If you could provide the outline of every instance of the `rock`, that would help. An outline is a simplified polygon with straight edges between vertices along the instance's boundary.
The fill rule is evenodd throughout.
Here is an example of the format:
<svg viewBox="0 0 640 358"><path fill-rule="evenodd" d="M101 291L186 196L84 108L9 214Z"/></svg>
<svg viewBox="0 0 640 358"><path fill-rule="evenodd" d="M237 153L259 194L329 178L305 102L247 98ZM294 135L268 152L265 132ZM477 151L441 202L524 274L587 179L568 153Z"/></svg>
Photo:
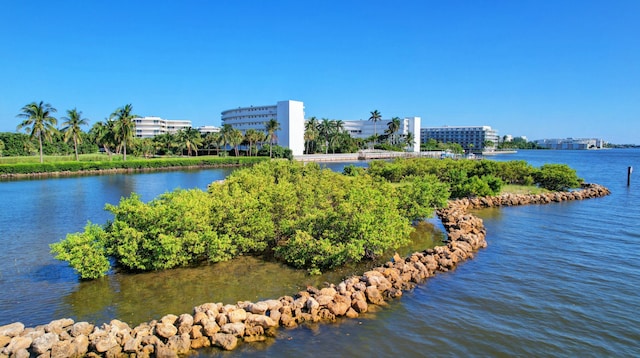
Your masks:
<svg viewBox="0 0 640 358"><path fill-rule="evenodd" d="M9 325L0 326L0 336L14 337L19 335L24 331L25 327L23 323L19 322L14 322L16 323L7 324Z"/></svg>
<svg viewBox="0 0 640 358"><path fill-rule="evenodd" d="M205 336L211 337L220 331L220 326L214 321L208 321L203 327L203 332Z"/></svg>
<svg viewBox="0 0 640 358"><path fill-rule="evenodd" d="M176 322L177 327L178 325L178 332L179 334L190 333L194 322L194 317L188 314L182 314L182 316L181 314Z"/></svg>
<svg viewBox="0 0 640 358"><path fill-rule="evenodd" d="M71 336L74 337L81 335L89 336L93 330L94 329L94 325L87 322L77 322L71 327L70 332Z"/></svg>
<svg viewBox="0 0 640 358"><path fill-rule="evenodd" d="M271 318L267 316L263 315L250 315L245 323L250 324L255 326L259 326L265 329L269 329L268 328L277 326L277 322L276 322Z"/></svg>
<svg viewBox="0 0 640 358"><path fill-rule="evenodd" d="M368 302L372 303L373 304L379 305L384 303L384 301L383 297L380 292L377 288L376 286L368 286L365 291Z"/></svg>
<svg viewBox="0 0 640 358"><path fill-rule="evenodd" d="M191 339L191 348L194 349L198 349L211 346L211 342L209 338L204 336L193 339Z"/></svg>
<svg viewBox="0 0 640 358"><path fill-rule="evenodd" d="M228 323L221 327L221 332L224 333L228 334L232 334L238 337L240 337L244 335L245 329L245 324L241 322L236 322L234 323Z"/></svg>
<svg viewBox="0 0 640 358"><path fill-rule="evenodd" d="M167 339L177 334L178 332L178 328L173 325L173 323L167 322L162 322L162 321L156 325L155 329L155 333L159 336Z"/></svg>
<svg viewBox="0 0 640 358"><path fill-rule="evenodd" d="M213 345L221 348L227 350L232 350L236 348L238 343L238 340L236 336L232 334L216 333L211 340Z"/></svg>
<svg viewBox="0 0 640 358"><path fill-rule="evenodd" d="M357 312L352 308L350 307L346 313L345 315L346 317L351 319L356 318L359 316L358 312Z"/></svg>
<svg viewBox="0 0 640 358"><path fill-rule="evenodd" d="M12 358L29 358L30 356L30 355L29 351L25 348L26 349L21 349L14 353L11 357Z"/></svg>
<svg viewBox="0 0 640 358"><path fill-rule="evenodd" d="M10 343L11 339L11 337L7 336L0 336L0 352L2 352L2 348L3 348Z"/></svg>
<svg viewBox="0 0 640 358"><path fill-rule="evenodd" d="M320 306L319 302L315 299L313 297L309 297L305 305L307 311L311 312L318 309Z"/></svg>
<svg viewBox="0 0 640 358"><path fill-rule="evenodd" d="M347 311L351 308L351 299L341 295L335 295L334 300L327 305L328 310L336 316L341 316L345 315Z"/></svg>
<svg viewBox="0 0 640 358"><path fill-rule="evenodd" d="M139 337L129 337L124 343L123 347L123 351L127 353L134 353L140 350L141 346L141 341L143 340Z"/></svg>
<svg viewBox="0 0 640 358"><path fill-rule="evenodd" d="M189 352L191 347L191 341L188 333L172 336L168 341L166 346L180 355L183 355Z"/></svg>
<svg viewBox="0 0 640 358"><path fill-rule="evenodd" d="M263 315L268 311L270 307L269 307L268 303L264 302L258 302L249 305L249 311L254 314Z"/></svg>
<svg viewBox="0 0 640 358"><path fill-rule="evenodd" d="M31 350L36 354L43 354L51 349L55 342L59 341L58 335L54 333L46 333L39 337L34 339L31 345Z"/></svg>
<svg viewBox="0 0 640 358"><path fill-rule="evenodd" d="M72 357L76 356L76 352L73 345L71 341L59 341L55 342L51 349L51 358L65 358Z"/></svg>
<svg viewBox="0 0 640 358"><path fill-rule="evenodd" d="M97 340L94 344L94 348L98 353L102 353L106 352L115 347L119 345L117 340L115 336L113 335L107 335Z"/></svg>
<svg viewBox="0 0 640 358"><path fill-rule="evenodd" d="M239 308L231 311L227 313L228 318L230 323L234 323L243 322L246 320L247 316L247 312L243 309Z"/></svg>
<svg viewBox="0 0 640 358"><path fill-rule="evenodd" d="M22 349L26 349L30 347L33 341L33 339L29 337L18 336L14 336L11 340L7 347L6 347L4 351L10 356L14 354L18 351Z"/></svg>
<svg viewBox="0 0 640 358"><path fill-rule="evenodd" d="M198 324L202 326L206 326L205 325L209 320L210 319L208 315L204 312L196 312L193 317L194 318L193 322L195 324L193 325Z"/></svg>
<svg viewBox="0 0 640 358"><path fill-rule="evenodd" d="M157 347L156 354L156 358L177 358L178 356L177 352L165 346L160 346L162 347Z"/></svg>
<svg viewBox="0 0 640 358"><path fill-rule="evenodd" d="M203 332L203 326L199 325L193 325L191 330L189 333L190 338L193 339L199 338L203 336L202 330Z"/></svg>
<svg viewBox="0 0 640 358"><path fill-rule="evenodd" d="M84 335L79 335L71 340L72 348L75 353L76 356L81 357L85 355L88 351L89 345L89 341L88 336Z"/></svg>
<svg viewBox="0 0 640 358"><path fill-rule="evenodd" d="M320 295L315 298L315 300L319 305L320 306L326 306L331 302L333 301L333 297L335 296L325 295Z"/></svg>
<svg viewBox="0 0 640 358"><path fill-rule="evenodd" d="M176 322L178 318L178 316L171 314L167 314L169 315L166 315L160 319L160 322L167 324L167 323L170 324L174 325Z"/></svg>
<svg viewBox="0 0 640 358"><path fill-rule="evenodd" d="M52 321L44 327L45 331L45 332L50 333L60 334L75 323L72 319L68 318L65 318L61 319Z"/></svg>

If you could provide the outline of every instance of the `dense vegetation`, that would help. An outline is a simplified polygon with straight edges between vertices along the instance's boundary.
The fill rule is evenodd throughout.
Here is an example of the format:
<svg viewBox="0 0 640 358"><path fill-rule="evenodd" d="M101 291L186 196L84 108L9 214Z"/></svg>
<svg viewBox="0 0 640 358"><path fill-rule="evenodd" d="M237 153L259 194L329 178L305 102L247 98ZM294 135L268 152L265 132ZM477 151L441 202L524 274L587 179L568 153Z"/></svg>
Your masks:
<svg viewBox="0 0 640 358"><path fill-rule="evenodd" d="M421 159L376 161L367 168L346 167L343 175L316 165L285 161L264 162L249 168L235 171L223 182L212 183L206 192L199 190L178 190L164 194L145 204L136 194L124 199L117 205L107 205L106 209L114 214L114 219L103 226L88 223L84 232L69 234L64 240L52 245L52 251L58 259L65 260L85 279L98 278L110 270L110 258L120 268L131 271L164 269L206 262L224 261L239 255L252 254L272 256L294 267L303 268L315 273L351 262L373 258L407 243L412 227L412 222L432 215L434 208L442 207L450 196L491 195L498 193L503 183L531 184L536 182L551 189L574 187L580 183L573 170L564 165L547 165L537 170L522 161L509 162Z"/></svg>
<svg viewBox="0 0 640 358"><path fill-rule="evenodd" d="M164 158L144 159L138 158L126 161L120 160L111 161L107 160L61 161L55 161L40 163L32 163L0 164L0 175L11 175L20 174L43 173L74 172L97 170L124 169L160 169L178 167L214 166L235 165L248 165L267 160L269 158L259 157L173 157L169 158Z"/></svg>

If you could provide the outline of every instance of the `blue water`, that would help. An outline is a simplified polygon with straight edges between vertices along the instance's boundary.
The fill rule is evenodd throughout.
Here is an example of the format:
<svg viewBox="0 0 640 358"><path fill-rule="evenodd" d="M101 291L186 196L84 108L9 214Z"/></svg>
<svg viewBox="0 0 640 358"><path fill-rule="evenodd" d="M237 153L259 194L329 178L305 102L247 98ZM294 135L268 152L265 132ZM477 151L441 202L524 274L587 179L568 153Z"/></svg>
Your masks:
<svg viewBox="0 0 640 358"><path fill-rule="evenodd" d="M576 168L579 176L609 188L613 194L603 198L557 204L484 210L476 213L486 222L488 247L454 271L434 277L384 308L357 319L280 331L277 339L262 343L242 344L235 352L223 353L213 349L201 351L200 356L227 355L289 357L328 355L343 356L502 356L625 357L640 356L640 150L615 150L594 151L520 151L516 154L497 156L491 160L525 160L536 166L548 163L564 163ZM86 292L98 289L100 293L127 289L110 281L99 283L79 283L73 271L50 256L47 244L57 241L67 233L81 230L87 220L103 224L111 216L102 210L105 202L114 203L134 190L142 194L144 201L175 187L205 187L210 182L224 177L227 173L214 170L38 180L0 183L0 200L4 205L0 218L0 325L20 320L29 325L42 324L57 318L78 316L78 305L91 305L85 299L69 297L97 297ZM627 188L627 166L637 168ZM112 307L115 312L127 302L119 302ZM109 307L108 296L102 305Z"/></svg>

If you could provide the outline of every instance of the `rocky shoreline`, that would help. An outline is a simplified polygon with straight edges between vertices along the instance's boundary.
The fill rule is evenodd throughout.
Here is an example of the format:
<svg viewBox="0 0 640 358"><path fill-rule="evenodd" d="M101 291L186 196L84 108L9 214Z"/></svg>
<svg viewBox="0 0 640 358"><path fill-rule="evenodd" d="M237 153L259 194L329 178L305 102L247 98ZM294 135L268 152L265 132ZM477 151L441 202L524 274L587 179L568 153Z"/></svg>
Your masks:
<svg viewBox="0 0 640 358"><path fill-rule="evenodd" d="M403 291L411 289L436 273L449 271L465 260L472 258L477 250L486 247L486 231L481 219L469 213L469 210L492 207L539 204L603 197L611 193L608 189L596 184L587 184L577 191L530 195L520 194L505 194L501 196L451 200L446 208L436 211L448 234L446 245L414 253L404 259L396 254L392 260L379 267L324 288L309 287L295 295L257 302L242 301L235 304L208 303L195 307L192 314L167 315L158 320L143 323L133 328L118 319L99 326L86 322L75 322L71 319L60 319L38 327L27 328L20 322L0 326L0 358L55 357L175 357L200 348L213 346L232 351L242 342L256 342L275 336L278 327L292 328L307 322L334 321L341 317L354 318L376 307L384 306L387 301L402 296Z"/></svg>

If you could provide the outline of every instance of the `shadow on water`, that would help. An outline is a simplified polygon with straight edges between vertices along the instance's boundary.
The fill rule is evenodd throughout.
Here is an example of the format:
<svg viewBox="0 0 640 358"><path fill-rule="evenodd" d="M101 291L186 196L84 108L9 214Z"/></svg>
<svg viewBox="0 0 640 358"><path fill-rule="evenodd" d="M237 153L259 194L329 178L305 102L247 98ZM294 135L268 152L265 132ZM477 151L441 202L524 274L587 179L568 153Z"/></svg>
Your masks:
<svg viewBox="0 0 640 358"><path fill-rule="evenodd" d="M79 282L75 290L63 297L58 314L65 317L71 314L76 321L87 321L99 324L116 318L134 325L170 314L191 313L195 306L208 302L218 302L234 304L239 301L256 301L289 295L293 295L308 286L323 287L330 283L337 283L349 276L358 275L388 260L394 253L388 253L378 261L370 261L345 266L318 276L310 276L306 270L297 270L277 262L251 256L244 256L225 262L191 267L144 273L118 273L96 280ZM397 251L402 255L432 247L441 242L444 236L430 221L418 222L410 245Z"/></svg>

